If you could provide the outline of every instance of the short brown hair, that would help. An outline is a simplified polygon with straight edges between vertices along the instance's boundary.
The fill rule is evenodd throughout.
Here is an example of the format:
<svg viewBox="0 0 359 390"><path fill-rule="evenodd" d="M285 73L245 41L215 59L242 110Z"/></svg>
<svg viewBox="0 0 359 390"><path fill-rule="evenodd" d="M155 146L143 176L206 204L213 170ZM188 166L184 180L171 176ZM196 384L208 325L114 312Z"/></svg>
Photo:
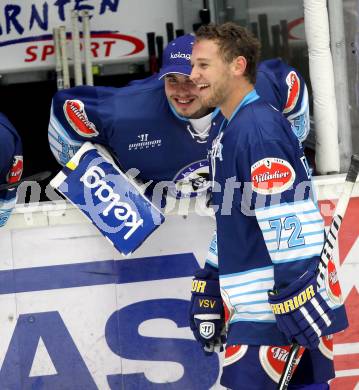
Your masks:
<svg viewBox="0 0 359 390"><path fill-rule="evenodd" d="M229 22L219 25L210 24L201 26L195 34L198 41L205 39L215 41L219 46L219 52L223 60L228 63L232 62L236 57L241 56L245 57L247 61L247 66L245 75L250 82L254 84L256 80L256 69L260 54L260 43L247 29L232 22Z"/></svg>

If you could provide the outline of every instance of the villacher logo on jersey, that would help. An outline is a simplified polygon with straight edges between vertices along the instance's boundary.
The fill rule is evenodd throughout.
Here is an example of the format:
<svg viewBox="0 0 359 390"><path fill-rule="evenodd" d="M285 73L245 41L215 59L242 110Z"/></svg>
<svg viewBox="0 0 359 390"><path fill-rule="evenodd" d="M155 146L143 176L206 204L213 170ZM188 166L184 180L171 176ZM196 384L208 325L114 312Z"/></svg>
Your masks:
<svg viewBox="0 0 359 390"><path fill-rule="evenodd" d="M261 364L266 373L275 381L278 382L282 373L284 369L286 360L289 354L290 346L261 346L259 352L259 356ZM304 352L304 348L301 347L296 358L293 363L296 369L300 361L301 357Z"/></svg>
<svg viewBox="0 0 359 390"><path fill-rule="evenodd" d="M252 187L254 191L264 195L280 193L290 188L296 178L295 172L290 163L279 158L266 158L256 162L251 168L251 175Z"/></svg>
<svg viewBox="0 0 359 390"><path fill-rule="evenodd" d="M267 173L262 174L258 175L255 175L255 178L258 183L265 182L269 180L281 178L286 178L289 174L290 173L286 172L283 173L277 170L273 174Z"/></svg>
<svg viewBox="0 0 359 390"><path fill-rule="evenodd" d="M139 220L136 212L132 210L131 206L125 202L121 202L120 195L114 192L111 186L104 180L101 180L107 175L99 166L93 166L88 170L87 170L80 180L86 188L93 189L97 188L93 195L98 198L102 203L108 203L107 207L100 213L105 217L109 216L109 214L113 209L113 214L116 219L124 223L124 226L131 229L123 236L125 241L135 233L137 229L143 225L143 221L140 217Z"/></svg>
<svg viewBox="0 0 359 390"><path fill-rule="evenodd" d="M300 92L300 80L298 76L295 71L291 71L287 76L286 78L286 82L288 86L288 93L287 100L283 113L288 113L292 111L297 103L299 98Z"/></svg>
<svg viewBox="0 0 359 390"><path fill-rule="evenodd" d="M95 125L89 120L85 111L85 107L83 102L79 100L66 100L63 107L65 116L68 122L75 131L81 136L88 138L94 137L99 134L97 130Z"/></svg>
<svg viewBox="0 0 359 390"><path fill-rule="evenodd" d="M20 180L23 170L23 156L21 155L15 155L13 159L13 164L9 171L7 175L7 181L9 184L17 182Z"/></svg>

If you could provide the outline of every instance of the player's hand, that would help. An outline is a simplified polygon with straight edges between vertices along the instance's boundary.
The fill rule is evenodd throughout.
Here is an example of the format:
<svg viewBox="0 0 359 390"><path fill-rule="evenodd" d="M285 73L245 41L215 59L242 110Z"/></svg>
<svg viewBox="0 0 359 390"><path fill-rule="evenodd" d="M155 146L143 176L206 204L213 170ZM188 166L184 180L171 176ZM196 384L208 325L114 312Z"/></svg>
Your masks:
<svg viewBox="0 0 359 390"><path fill-rule="evenodd" d="M192 294L190 308L190 327L197 341L201 343L206 354L212 354L217 348L221 350L225 340L224 331L224 310L219 285L218 272L205 269L197 271L192 282Z"/></svg>
<svg viewBox="0 0 359 390"><path fill-rule="evenodd" d="M312 349L318 346L320 337L331 324L334 318L334 314L317 290L316 274L313 272L305 272L301 277L279 292L269 291L268 296L272 310L276 317L277 325L280 331L284 333L290 342L296 341L300 345Z"/></svg>

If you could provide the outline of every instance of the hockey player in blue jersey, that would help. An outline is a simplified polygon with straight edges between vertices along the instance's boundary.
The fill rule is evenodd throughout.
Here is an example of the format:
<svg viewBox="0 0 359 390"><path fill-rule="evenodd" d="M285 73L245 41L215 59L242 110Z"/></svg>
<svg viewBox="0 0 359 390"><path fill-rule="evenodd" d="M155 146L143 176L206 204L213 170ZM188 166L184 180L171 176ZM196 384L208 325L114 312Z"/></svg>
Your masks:
<svg viewBox="0 0 359 390"><path fill-rule="evenodd" d="M11 184L20 180L23 168L23 161L21 139L13 126L4 114L0 113L0 184ZM0 191L0 227L4 226L8 219L16 203L16 192L15 188L10 190L6 190Z"/></svg>
<svg viewBox="0 0 359 390"><path fill-rule="evenodd" d="M59 162L64 165L85 141L102 144L107 147L118 160L125 171L135 167L140 172L137 178L144 182L152 181L156 182L165 181L174 185L169 185L168 193L176 197L197 195L206 191L209 185L208 178L209 173L207 156L212 140L210 129L215 123L220 111L205 108L200 104L197 87L189 79L191 67L189 58L192 48L193 36L187 35L173 40L174 50L169 47L164 54L164 65L160 75L122 88L82 86L58 92L53 99L49 129L49 140L51 149ZM184 54L184 58L176 57L174 63L171 58L171 52ZM176 65L175 74L171 69L172 65Z"/></svg>
<svg viewBox="0 0 359 390"><path fill-rule="evenodd" d="M83 86L60 91L53 98L49 128L49 141L51 149L58 162L64 165L74 154L85 140L101 144L110 149L125 171L131 168L139 169L138 178L145 182L152 181L170 181L168 193L174 197L193 196L206 193L209 186L209 170L207 156L214 137L223 118L219 110L203 106L198 98L199 90L189 79L191 70L190 59L194 35L187 34L169 43L164 52L163 59L163 66L159 74L146 79L133 82L128 87L116 88ZM285 113L291 121L300 139L304 140L309 130L309 115L307 90L303 79L295 70L279 60L272 60L261 63L258 81L258 91L274 106Z"/></svg>
<svg viewBox="0 0 359 390"><path fill-rule="evenodd" d="M294 340L302 346L289 389L329 389L327 381L334 377L332 334L347 328L347 321L344 307L341 303L340 288L337 279L327 278L326 288L316 291L316 270L324 240L324 225L311 189L310 176L302 149L289 124L281 113L259 97L255 88L256 64L259 54L259 44L245 29L232 23L227 23L221 26L203 26L197 32L191 60L193 66L191 78L200 90L200 97L204 105L219 107L225 118L213 143L211 154L211 163L214 182L213 202L216 210L217 237L212 243L209 257L204 268L196 273L192 285L190 324L196 338L208 352L213 351L213 346L220 344L225 324L227 340L221 384L230 389L267 390L276 389L291 344Z"/></svg>

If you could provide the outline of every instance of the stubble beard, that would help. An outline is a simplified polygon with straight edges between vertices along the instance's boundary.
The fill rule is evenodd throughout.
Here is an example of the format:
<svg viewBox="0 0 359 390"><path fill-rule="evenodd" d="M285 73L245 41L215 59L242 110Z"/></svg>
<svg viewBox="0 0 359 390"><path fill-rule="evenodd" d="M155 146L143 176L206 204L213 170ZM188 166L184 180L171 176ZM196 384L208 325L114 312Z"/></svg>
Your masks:
<svg viewBox="0 0 359 390"><path fill-rule="evenodd" d="M204 106L211 107L220 107L225 100L226 96L228 92L228 86L227 79L228 81L227 77L226 79L222 81L212 85L210 88L212 93L208 97L204 97L200 100Z"/></svg>
<svg viewBox="0 0 359 390"><path fill-rule="evenodd" d="M175 103L174 99L171 99L170 101L176 112L181 116L185 118L192 119L196 119L204 117L212 111L213 111L213 108L203 104L199 96L197 99L197 103L200 102L200 103L201 104L196 107L183 109L176 104Z"/></svg>

